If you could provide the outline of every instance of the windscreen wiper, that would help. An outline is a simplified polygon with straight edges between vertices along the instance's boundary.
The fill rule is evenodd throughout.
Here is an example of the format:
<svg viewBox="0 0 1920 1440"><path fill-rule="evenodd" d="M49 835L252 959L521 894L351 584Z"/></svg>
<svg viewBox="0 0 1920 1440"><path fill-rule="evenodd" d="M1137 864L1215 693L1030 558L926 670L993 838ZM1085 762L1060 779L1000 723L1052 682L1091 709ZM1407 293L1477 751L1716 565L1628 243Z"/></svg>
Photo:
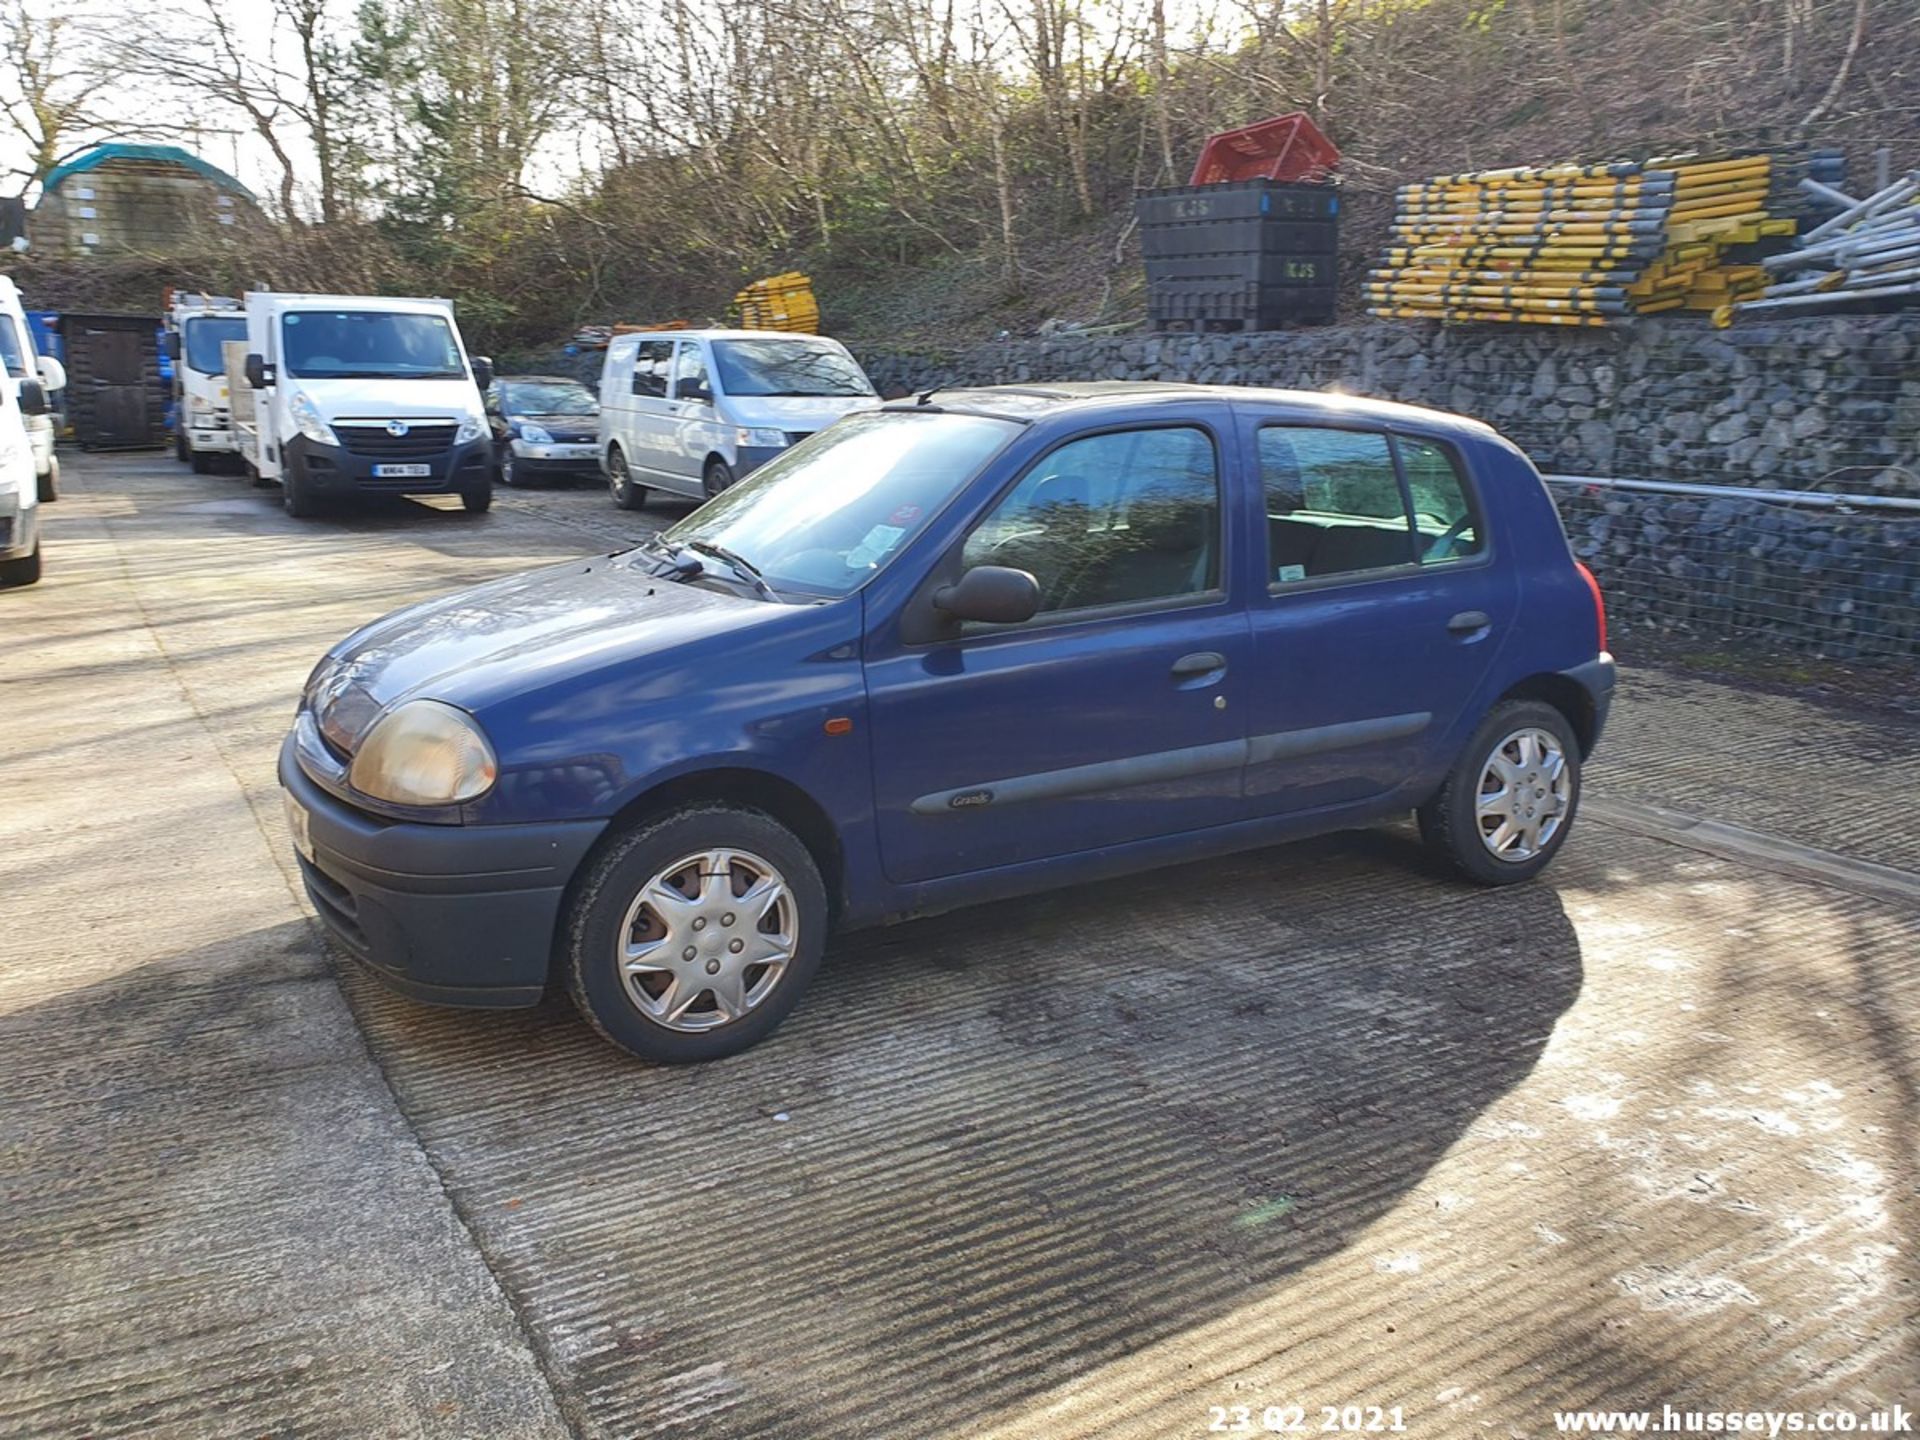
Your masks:
<svg viewBox="0 0 1920 1440"><path fill-rule="evenodd" d="M724 547L705 540L696 539L684 542L687 548L720 560L749 582L760 597L771 602L780 603L780 598L767 583L758 567L743 557Z"/></svg>

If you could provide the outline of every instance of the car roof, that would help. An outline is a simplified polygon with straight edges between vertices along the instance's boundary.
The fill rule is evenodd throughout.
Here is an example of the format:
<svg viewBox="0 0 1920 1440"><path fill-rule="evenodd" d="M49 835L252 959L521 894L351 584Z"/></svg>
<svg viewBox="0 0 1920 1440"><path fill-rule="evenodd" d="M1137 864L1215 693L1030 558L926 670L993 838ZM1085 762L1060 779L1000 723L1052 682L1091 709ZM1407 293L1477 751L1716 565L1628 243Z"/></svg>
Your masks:
<svg viewBox="0 0 1920 1440"><path fill-rule="evenodd" d="M1484 422L1445 411L1327 391L1149 381L1066 381L936 389L887 403L886 409L913 409L922 406L1026 422L1068 413L1079 420L1096 420L1107 413L1124 414L1148 406L1213 399L1250 407L1268 408L1293 420L1461 430L1483 435L1493 432Z"/></svg>
<svg viewBox="0 0 1920 1440"><path fill-rule="evenodd" d="M721 340L734 339L778 339L798 341L813 341L836 345L841 343L829 336L792 331L714 328L622 332L613 338L617 341L645 341L687 339Z"/></svg>

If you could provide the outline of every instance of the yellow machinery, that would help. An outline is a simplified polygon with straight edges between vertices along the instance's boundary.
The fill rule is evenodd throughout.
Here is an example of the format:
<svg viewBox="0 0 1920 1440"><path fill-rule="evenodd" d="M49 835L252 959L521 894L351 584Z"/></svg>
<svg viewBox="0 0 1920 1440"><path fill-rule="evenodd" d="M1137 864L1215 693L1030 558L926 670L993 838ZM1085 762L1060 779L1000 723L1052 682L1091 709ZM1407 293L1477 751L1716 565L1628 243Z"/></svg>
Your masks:
<svg viewBox="0 0 1920 1440"><path fill-rule="evenodd" d="M807 275L796 271L756 281L734 296L744 328L819 333L819 309Z"/></svg>

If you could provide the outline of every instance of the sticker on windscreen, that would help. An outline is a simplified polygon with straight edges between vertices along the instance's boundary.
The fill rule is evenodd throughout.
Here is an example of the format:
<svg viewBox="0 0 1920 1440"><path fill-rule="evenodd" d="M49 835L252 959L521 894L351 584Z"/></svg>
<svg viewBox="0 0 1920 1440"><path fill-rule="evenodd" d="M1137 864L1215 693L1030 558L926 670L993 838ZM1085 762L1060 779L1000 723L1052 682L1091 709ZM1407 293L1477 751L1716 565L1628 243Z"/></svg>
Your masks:
<svg viewBox="0 0 1920 1440"><path fill-rule="evenodd" d="M846 563L849 569L869 568L889 553L906 532L902 525L875 525L847 555Z"/></svg>

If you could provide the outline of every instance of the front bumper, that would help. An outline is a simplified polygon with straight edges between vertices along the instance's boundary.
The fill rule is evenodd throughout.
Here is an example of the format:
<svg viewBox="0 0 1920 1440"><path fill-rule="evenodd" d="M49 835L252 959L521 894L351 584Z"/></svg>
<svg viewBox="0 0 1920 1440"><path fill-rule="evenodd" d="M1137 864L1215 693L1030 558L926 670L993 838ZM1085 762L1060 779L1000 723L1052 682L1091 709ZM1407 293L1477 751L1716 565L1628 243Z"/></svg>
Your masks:
<svg viewBox="0 0 1920 1440"><path fill-rule="evenodd" d="M193 450L205 453L235 452L239 449L234 431L229 428L216 428L190 425L188 431L189 442Z"/></svg>
<svg viewBox="0 0 1920 1440"><path fill-rule="evenodd" d="M32 554L39 541L39 508L38 504L22 507L17 492L0 493L0 562L22 559Z"/></svg>
<svg viewBox="0 0 1920 1440"><path fill-rule="evenodd" d="M475 827L390 822L364 813L332 796L301 769L295 735L289 735L280 753L279 780L291 802L304 810L312 855L297 854L305 888L316 912L338 943L400 993L431 1003L475 1007L527 1007L540 1001L548 976L561 904L572 875L605 827L602 821Z"/></svg>
<svg viewBox="0 0 1920 1440"><path fill-rule="evenodd" d="M427 456L381 457L356 454L343 446L319 444L300 434L284 444L282 458L283 469L316 495L375 494L405 495L447 493L484 489L492 482L491 438L487 435ZM376 476L376 467L397 464L422 465L428 470L426 476Z"/></svg>
<svg viewBox="0 0 1920 1440"><path fill-rule="evenodd" d="M1588 697L1591 705L1592 720L1585 748L1590 754L1605 729L1617 683L1616 665L1610 653L1602 652L1593 660L1559 673L1581 687Z"/></svg>
<svg viewBox="0 0 1920 1440"><path fill-rule="evenodd" d="M534 444L517 439L510 441L515 471L526 475L600 475L600 451L597 442L557 442L549 444Z"/></svg>

